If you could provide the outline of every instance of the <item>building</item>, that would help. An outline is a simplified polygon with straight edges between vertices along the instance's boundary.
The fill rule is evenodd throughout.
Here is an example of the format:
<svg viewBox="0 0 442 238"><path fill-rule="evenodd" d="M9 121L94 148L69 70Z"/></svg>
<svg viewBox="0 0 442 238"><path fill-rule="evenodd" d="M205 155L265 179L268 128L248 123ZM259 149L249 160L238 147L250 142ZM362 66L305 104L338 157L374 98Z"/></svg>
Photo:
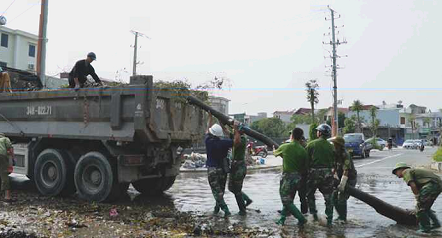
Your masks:
<svg viewBox="0 0 442 238"><path fill-rule="evenodd" d="M238 121L245 124L246 125L250 126L253 122L258 121L262 119L267 118L267 113L265 112L261 112L256 115L248 115L245 113L232 114L230 115L229 116Z"/></svg>
<svg viewBox="0 0 442 238"><path fill-rule="evenodd" d="M228 115L229 109L229 102L231 101L226 98L222 97L210 96L209 99L209 101L212 107L216 110L226 115Z"/></svg>
<svg viewBox="0 0 442 238"><path fill-rule="evenodd" d="M13 68L26 71L35 72L36 70L37 44L38 42L38 36L30 33L19 30L14 30L0 25L0 36L1 40L0 45L0 66Z"/></svg>
<svg viewBox="0 0 442 238"><path fill-rule="evenodd" d="M291 117L295 114L295 110L291 110L293 111L276 111L273 113L273 117L281 119L284 123L289 124L291 121Z"/></svg>

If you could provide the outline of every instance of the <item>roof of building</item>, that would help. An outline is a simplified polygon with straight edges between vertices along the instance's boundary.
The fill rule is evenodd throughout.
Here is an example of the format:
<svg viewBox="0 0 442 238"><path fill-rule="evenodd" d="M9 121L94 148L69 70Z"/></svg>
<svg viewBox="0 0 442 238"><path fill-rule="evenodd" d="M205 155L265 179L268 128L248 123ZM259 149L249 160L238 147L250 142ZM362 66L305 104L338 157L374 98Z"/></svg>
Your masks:
<svg viewBox="0 0 442 238"><path fill-rule="evenodd" d="M309 108L300 108L294 112L294 114L299 115L304 115L309 114L311 113L311 109Z"/></svg>
<svg viewBox="0 0 442 238"><path fill-rule="evenodd" d="M293 111L276 111L272 113L274 114L280 114L293 115L295 112L295 110L291 110Z"/></svg>
<svg viewBox="0 0 442 238"><path fill-rule="evenodd" d="M0 26L0 30L8 33L13 34L24 36L32 39L36 41L38 41L38 36L34 34L20 30L16 29L15 30L4 26Z"/></svg>

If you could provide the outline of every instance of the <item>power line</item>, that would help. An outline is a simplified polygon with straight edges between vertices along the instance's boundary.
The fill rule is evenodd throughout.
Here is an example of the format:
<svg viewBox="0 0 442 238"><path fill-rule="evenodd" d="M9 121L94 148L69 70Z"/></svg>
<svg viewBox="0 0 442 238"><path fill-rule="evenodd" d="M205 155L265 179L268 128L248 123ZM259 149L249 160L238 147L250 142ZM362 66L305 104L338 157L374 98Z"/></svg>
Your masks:
<svg viewBox="0 0 442 238"><path fill-rule="evenodd" d="M12 2L6 9L3 13L2 15L4 15L15 2L17 0L13 0Z"/></svg>
<svg viewBox="0 0 442 238"><path fill-rule="evenodd" d="M36 4L33 5L21 13L17 16L8 22L10 23L18 18L27 12L34 7L38 5Z"/></svg>

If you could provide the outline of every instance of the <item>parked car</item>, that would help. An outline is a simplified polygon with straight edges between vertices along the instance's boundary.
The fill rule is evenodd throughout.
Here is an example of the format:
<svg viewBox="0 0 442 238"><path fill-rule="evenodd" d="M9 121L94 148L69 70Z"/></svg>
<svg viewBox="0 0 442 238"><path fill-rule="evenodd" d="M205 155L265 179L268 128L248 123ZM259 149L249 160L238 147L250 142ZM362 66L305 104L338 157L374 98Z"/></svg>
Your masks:
<svg viewBox="0 0 442 238"><path fill-rule="evenodd" d="M370 156L370 152L372 148L373 150L373 146L371 143L367 143L366 144L364 135L361 133L350 133L344 135L345 142L345 146L347 150L352 157L355 156L361 156L361 158L365 158Z"/></svg>
<svg viewBox="0 0 442 238"><path fill-rule="evenodd" d="M406 149L416 149L418 148L418 144L417 141L419 140L407 140L403 143L402 147Z"/></svg>
<svg viewBox="0 0 442 238"><path fill-rule="evenodd" d="M376 138L376 142L378 146L379 145L383 150L387 145L387 141L386 141L381 138ZM370 138L364 141L367 143L373 144L371 145L374 147L373 143L371 142L373 142L373 138Z"/></svg>

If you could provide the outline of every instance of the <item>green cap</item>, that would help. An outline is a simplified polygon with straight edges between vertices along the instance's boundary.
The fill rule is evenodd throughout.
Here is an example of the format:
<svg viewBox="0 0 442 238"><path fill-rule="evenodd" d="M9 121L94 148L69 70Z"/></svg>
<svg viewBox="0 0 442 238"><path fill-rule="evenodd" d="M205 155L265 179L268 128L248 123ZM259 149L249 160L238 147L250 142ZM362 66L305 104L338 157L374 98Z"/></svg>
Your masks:
<svg viewBox="0 0 442 238"><path fill-rule="evenodd" d="M404 162L398 162L395 166L395 167L392 171L393 174L397 174L395 172L399 169L406 168L410 168L410 166L409 166Z"/></svg>
<svg viewBox="0 0 442 238"><path fill-rule="evenodd" d="M345 142L344 138L343 138L339 136L335 137L334 136L331 140L332 142L341 146L345 146Z"/></svg>

